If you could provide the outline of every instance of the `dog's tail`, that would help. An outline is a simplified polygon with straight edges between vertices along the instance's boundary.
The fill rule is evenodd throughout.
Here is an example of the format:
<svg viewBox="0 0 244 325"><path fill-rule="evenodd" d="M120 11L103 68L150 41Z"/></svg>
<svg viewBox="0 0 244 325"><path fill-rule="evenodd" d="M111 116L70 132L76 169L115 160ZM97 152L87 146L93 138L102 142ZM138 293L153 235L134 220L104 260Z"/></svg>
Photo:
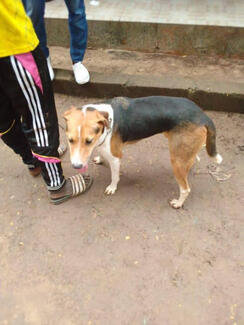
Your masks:
<svg viewBox="0 0 244 325"><path fill-rule="evenodd" d="M216 143L216 129L214 124L211 119L208 119L206 124L205 125L207 129L207 130L206 149L209 156L213 158L217 164L221 164L222 160L223 160L222 156L217 152Z"/></svg>

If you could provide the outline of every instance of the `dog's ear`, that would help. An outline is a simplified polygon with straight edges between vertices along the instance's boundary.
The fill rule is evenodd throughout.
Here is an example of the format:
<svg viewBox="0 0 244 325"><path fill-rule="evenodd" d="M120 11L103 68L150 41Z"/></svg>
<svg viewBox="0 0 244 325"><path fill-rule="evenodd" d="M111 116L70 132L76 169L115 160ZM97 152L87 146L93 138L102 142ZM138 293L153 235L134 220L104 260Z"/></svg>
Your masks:
<svg viewBox="0 0 244 325"><path fill-rule="evenodd" d="M76 110L77 108L73 106L72 106L66 111L65 111L62 117L67 121L69 116L70 115L72 111Z"/></svg>
<svg viewBox="0 0 244 325"><path fill-rule="evenodd" d="M109 122L108 120L109 116L108 112L103 111L99 111L98 113L97 111L98 117L98 123L100 123L104 125L104 126L108 128L109 126Z"/></svg>

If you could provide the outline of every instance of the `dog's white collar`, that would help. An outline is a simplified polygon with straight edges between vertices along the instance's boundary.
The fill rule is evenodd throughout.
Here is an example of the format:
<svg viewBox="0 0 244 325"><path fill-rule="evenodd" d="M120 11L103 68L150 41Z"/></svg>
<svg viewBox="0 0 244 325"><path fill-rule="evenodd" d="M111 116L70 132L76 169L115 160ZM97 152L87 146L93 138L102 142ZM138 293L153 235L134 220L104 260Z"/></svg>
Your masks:
<svg viewBox="0 0 244 325"><path fill-rule="evenodd" d="M110 104L89 104L82 107L82 109L83 113L86 114L87 108L90 107L95 109L99 111L103 111L107 112L109 116L108 117L109 127L104 127L104 130L97 143L96 147L100 146L104 144L108 136L112 131L113 127L114 115L113 109Z"/></svg>

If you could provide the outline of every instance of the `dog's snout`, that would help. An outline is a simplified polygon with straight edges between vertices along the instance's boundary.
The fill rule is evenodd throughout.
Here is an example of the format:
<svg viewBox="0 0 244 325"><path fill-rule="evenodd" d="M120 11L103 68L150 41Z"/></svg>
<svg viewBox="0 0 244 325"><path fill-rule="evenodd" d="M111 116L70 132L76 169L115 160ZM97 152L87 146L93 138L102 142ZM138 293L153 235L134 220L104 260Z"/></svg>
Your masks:
<svg viewBox="0 0 244 325"><path fill-rule="evenodd" d="M72 163L72 167L76 169L79 169L83 168L83 164L77 163Z"/></svg>

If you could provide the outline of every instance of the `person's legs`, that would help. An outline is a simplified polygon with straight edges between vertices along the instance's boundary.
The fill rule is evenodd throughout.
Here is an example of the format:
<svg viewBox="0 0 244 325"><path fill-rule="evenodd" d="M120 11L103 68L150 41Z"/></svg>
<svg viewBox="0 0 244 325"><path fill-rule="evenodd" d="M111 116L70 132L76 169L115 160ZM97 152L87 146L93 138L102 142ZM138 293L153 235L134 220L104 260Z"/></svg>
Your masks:
<svg viewBox="0 0 244 325"><path fill-rule="evenodd" d="M31 157L30 153L37 158L41 168L43 178L50 193L50 199L52 203L57 204L62 202L73 196L75 196L85 192L92 185L92 179L88 176L75 175L65 180L63 174L58 152L59 136L58 123L51 82L48 71L45 58L39 47L31 52L20 55L12 56L0 59L0 90L4 95L1 99L5 98L5 109L1 108L0 121L0 134L7 145L11 147L16 153L20 154L23 160L26 164L30 164ZM24 118L25 124L25 135L20 127L20 116Z"/></svg>
<svg viewBox="0 0 244 325"><path fill-rule="evenodd" d="M23 3L27 14L31 19L36 33L40 42L40 47L44 54L47 60L48 68L51 80L55 79L54 78L54 72L52 67L50 58L49 53L49 49L47 46L47 38L44 19L45 9L45 0L22 0Z"/></svg>
<svg viewBox="0 0 244 325"><path fill-rule="evenodd" d="M70 53L73 64L73 69L76 82L80 84L83 84L89 81L90 78L89 73L82 63L85 53L87 45L87 40L88 32L84 1L85 0L65 0L66 5L68 9L69 15L69 20L70 42Z"/></svg>
<svg viewBox="0 0 244 325"><path fill-rule="evenodd" d="M23 161L28 167L32 171L39 166L38 160L32 155L31 149L26 137L23 132L21 126L20 120L20 116L12 108L11 102L2 90L2 86L0 82L0 108L1 106L0 115L0 136L4 143L8 146L13 149L16 154L20 155Z"/></svg>
<svg viewBox="0 0 244 325"><path fill-rule="evenodd" d="M87 44L87 37L88 33L86 16L85 9L84 0L65 0L66 5L68 9L69 15L69 19L70 41L70 52L73 63L81 62L84 56Z"/></svg>
<svg viewBox="0 0 244 325"><path fill-rule="evenodd" d="M45 0L22 0L23 3L27 14L31 19L36 33L40 42L40 46L46 58L50 57L49 56L49 50L47 46L47 38L44 19L45 7Z"/></svg>
<svg viewBox="0 0 244 325"><path fill-rule="evenodd" d="M58 189L63 185L64 179L58 152L59 139L59 135L56 111L53 95L51 82L49 76L45 59L39 47L32 52L21 55L12 56L1 60L1 90L9 100L9 107L8 112L11 108L11 118L15 116L16 123L10 131L8 137L12 134L12 141L5 142L14 150L22 156L24 162L23 152L20 147L18 136L22 137L20 142L24 145L27 141L24 142L25 135L20 128L20 120L19 116L23 117L25 124L25 133L28 140L27 148L29 154L31 147L32 155L37 158L41 167L43 177L49 189ZM0 121L5 121L2 117Z"/></svg>

